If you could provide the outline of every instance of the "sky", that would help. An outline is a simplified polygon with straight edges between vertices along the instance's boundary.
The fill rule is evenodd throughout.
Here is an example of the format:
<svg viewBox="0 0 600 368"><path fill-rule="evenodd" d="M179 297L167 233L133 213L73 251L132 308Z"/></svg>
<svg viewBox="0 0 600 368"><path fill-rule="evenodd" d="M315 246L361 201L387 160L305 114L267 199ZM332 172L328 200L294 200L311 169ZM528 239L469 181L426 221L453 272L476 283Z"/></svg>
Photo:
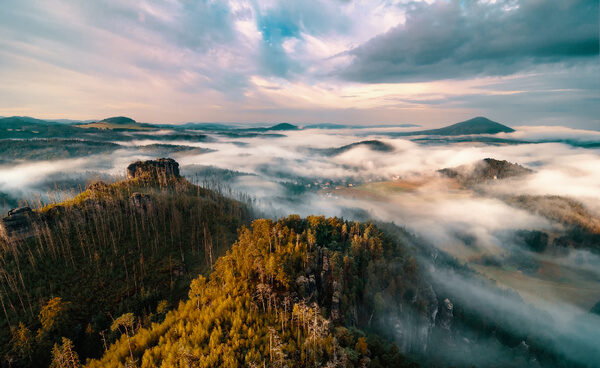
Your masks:
<svg viewBox="0 0 600 368"><path fill-rule="evenodd" d="M400 0L307 0L301 1L241 0L125 0L3 0L0 15L0 116L30 116L46 119L98 119L114 116L128 116L138 121L154 123L211 122L273 123L418 124L427 127L439 127L481 115L507 125L561 126L600 131L599 1L595 0L443 0L414 1Z"/></svg>

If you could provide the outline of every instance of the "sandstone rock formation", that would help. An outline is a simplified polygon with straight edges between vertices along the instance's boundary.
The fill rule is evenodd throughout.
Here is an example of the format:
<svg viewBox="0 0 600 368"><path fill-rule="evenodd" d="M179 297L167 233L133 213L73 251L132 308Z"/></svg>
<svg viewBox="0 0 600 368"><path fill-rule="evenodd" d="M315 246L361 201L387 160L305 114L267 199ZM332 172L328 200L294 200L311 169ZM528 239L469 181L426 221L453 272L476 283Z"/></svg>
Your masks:
<svg viewBox="0 0 600 368"><path fill-rule="evenodd" d="M450 300L446 298L443 303L439 308L439 324L441 328L450 331L451 326L453 318L453 305Z"/></svg>
<svg viewBox="0 0 600 368"><path fill-rule="evenodd" d="M145 180L159 179L158 180L174 178L179 178L180 176L179 164L174 160L170 158L158 158L157 160L137 161L131 164L127 168L127 179L130 180L138 178Z"/></svg>
<svg viewBox="0 0 600 368"><path fill-rule="evenodd" d="M33 224L37 216L30 207L23 207L10 210L5 218L0 219L0 236L5 237L28 237L33 236L34 229Z"/></svg>
<svg viewBox="0 0 600 368"><path fill-rule="evenodd" d="M101 181L97 181L88 185L86 189L87 190L99 192L104 192L108 191L110 187L107 183Z"/></svg>
<svg viewBox="0 0 600 368"><path fill-rule="evenodd" d="M417 345L415 350L419 352L426 353L433 326L435 325L436 319L438 312L438 304L437 297L431 285L427 285L424 289L420 290L419 293L425 302L424 309L424 313L419 313L416 324L416 337Z"/></svg>

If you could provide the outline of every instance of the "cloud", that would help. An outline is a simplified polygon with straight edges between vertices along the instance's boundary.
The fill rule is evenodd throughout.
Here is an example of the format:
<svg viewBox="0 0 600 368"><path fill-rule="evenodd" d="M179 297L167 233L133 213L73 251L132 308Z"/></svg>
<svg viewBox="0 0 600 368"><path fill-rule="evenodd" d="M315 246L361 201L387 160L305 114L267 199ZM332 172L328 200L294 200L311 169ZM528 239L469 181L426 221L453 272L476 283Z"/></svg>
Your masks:
<svg viewBox="0 0 600 368"><path fill-rule="evenodd" d="M310 56L314 52L311 47L315 39L326 39L332 35L348 33L352 20L339 10L342 4L319 0L299 1L288 0L274 3L268 2L257 2L254 8L254 13L257 27L261 34L263 41L260 46L260 57L259 62L261 75L290 78L303 72L316 60Z"/></svg>
<svg viewBox="0 0 600 368"><path fill-rule="evenodd" d="M437 0L431 3L415 2L406 6L406 22L349 51L354 60L347 68L340 70L340 76L350 80L372 83L391 82L419 82L446 79L468 78L483 75L509 75L522 71L532 71L537 64L558 63L571 65L599 54L598 16L598 2L593 0L564 1L502 0L493 2L452 0L448 1Z"/></svg>
<svg viewBox="0 0 600 368"><path fill-rule="evenodd" d="M583 366L592 366L600 346L600 342L597 338L597 332L600 327L600 317L567 304L558 302L538 304L535 308L522 302L505 291L485 284L476 278L469 278L444 270L439 270L432 275L437 281L451 295L457 296L464 309L474 311L480 316L498 322L503 329L519 336L534 336L538 343L544 343L570 360L577 362ZM456 325L453 329L461 328Z"/></svg>
<svg viewBox="0 0 600 368"><path fill-rule="evenodd" d="M141 121L157 123L199 121L267 122L388 124L401 122L437 126L481 115L499 121L523 124L568 125L589 128L599 125L598 65L585 55L595 52L585 44L586 35L597 41L597 2L559 2L553 8L546 2L463 2L414 2L406 0L354 1L311 0L307 1L238 0L218 1L124 1L6 0L0 18L0 116L26 115L49 119L63 118L86 119L122 115ZM519 72L509 78L487 76ZM436 38L442 33L448 40Z"/></svg>
<svg viewBox="0 0 600 368"><path fill-rule="evenodd" d="M560 126L556 127L544 126L514 126L515 132L509 133L499 133L496 137L520 140L532 142L559 141L575 141L583 143L600 143L600 131L593 131L580 129L576 129Z"/></svg>

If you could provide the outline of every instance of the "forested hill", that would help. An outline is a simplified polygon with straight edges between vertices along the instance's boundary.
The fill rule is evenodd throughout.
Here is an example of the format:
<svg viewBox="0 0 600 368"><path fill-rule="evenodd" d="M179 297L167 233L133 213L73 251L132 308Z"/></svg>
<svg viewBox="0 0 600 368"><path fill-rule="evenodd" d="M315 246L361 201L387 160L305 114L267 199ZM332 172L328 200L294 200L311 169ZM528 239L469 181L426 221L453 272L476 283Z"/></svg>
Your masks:
<svg viewBox="0 0 600 368"><path fill-rule="evenodd" d="M163 366L226 367L278 367L335 366L340 367L369 366L410 366L411 362L395 347L382 341L379 345L369 344L364 330L382 326L380 317L389 313L399 313L403 305L429 305L428 292L417 292L423 287L418 274L416 260L401 242L394 242L381 234L373 225L342 221L336 218L312 217L305 219L292 216L278 221L256 220L251 229L243 228L237 242L227 254L218 260L209 279L200 277L192 281L188 301L169 313L162 323L143 328L131 336L125 331L120 340L110 348L101 360L89 362L88 367L117 367L133 362L136 366L147 367ZM420 343L415 336L415 346Z"/></svg>
<svg viewBox="0 0 600 368"><path fill-rule="evenodd" d="M2 367L48 367L52 357L51 351L55 343L62 344L62 337L69 339L81 360L100 356L105 348L119 337L120 333L110 329L114 319L125 313L133 313L141 326L148 326L186 297L190 281L202 273L207 274L216 260L235 240L238 228L251 220L248 206L191 184L179 175L178 164L170 159L131 164L129 180L112 184L94 183L74 199L36 209L22 208L11 212L9 216L0 220L0 355Z"/></svg>
<svg viewBox="0 0 600 368"><path fill-rule="evenodd" d="M445 168L438 171L442 175L452 178L456 178L460 184L466 187L473 187L474 185L483 183L492 180L514 178L526 176L535 172L518 164L509 162L505 160L498 160L491 158L487 158L483 160L475 162L469 165L465 165L453 168Z"/></svg>
<svg viewBox="0 0 600 368"><path fill-rule="evenodd" d="M392 224L381 224L384 234L375 224L351 222L336 218L289 216L278 221L256 220L250 228L244 228L230 251L218 260L209 278L199 277L192 281L187 300L166 315L162 322L142 327L137 316L126 314L118 318L112 326L122 332L120 339L108 349L101 359L86 362L88 367L383 367L444 367L457 366L480 367L534 367L547 366L572 367L589 366L554 353L555 345L562 340L567 348L573 342L561 336L555 328L550 328L540 337L530 316L513 313L515 309L537 313L539 319L551 320L548 316L523 303L516 294L494 288L452 259ZM469 277L477 289L484 286L497 297L486 301L469 294L455 281ZM435 266L443 270L444 282L436 279L427 258L433 259ZM576 351L582 361L592 362L593 350ZM55 358L69 353L69 341L56 350ZM484 312L473 308L474 304L483 304ZM511 310L503 309L506 304L515 305Z"/></svg>
<svg viewBox="0 0 600 368"><path fill-rule="evenodd" d="M477 134L486 134L509 133L514 132L514 129L499 123L490 120L484 117L477 117L469 120L457 123L452 125L437 129L425 130L409 132L401 132L392 134L395 136L432 135L449 136L455 136Z"/></svg>
<svg viewBox="0 0 600 368"><path fill-rule="evenodd" d="M593 367L599 344L583 318L570 331L546 314L523 302L516 293L496 287L438 249L392 224L360 223L336 218L291 216L277 221L260 219L250 223L249 209L243 204L190 184L180 176L178 163L170 159L132 163L127 169L128 180L113 184L96 183L71 201L34 210L24 208L13 211L1 221L0 260L0 357L3 367L208 367L450 367Z"/></svg>

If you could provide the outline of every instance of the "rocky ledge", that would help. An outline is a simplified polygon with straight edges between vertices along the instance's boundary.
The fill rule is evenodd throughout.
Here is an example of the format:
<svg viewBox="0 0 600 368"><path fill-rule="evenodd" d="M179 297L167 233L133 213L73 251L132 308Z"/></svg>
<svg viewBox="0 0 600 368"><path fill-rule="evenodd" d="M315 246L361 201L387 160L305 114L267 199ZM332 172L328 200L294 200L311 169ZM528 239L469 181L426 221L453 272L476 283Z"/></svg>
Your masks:
<svg viewBox="0 0 600 368"><path fill-rule="evenodd" d="M0 220L0 237L28 237L33 236L34 230L32 225L38 217L36 213L34 213L30 207L23 207L10 210L7 216L1 219Z"/></svg>
<svg viewBox="0 0 600 368"><path fill-rule="evenodd" d="M179 164L174 160L170 158L158 158L157 160L137 161L131 164L127 168L127 180L138 179L162 179L179 178L180 176Z"/></svg>

